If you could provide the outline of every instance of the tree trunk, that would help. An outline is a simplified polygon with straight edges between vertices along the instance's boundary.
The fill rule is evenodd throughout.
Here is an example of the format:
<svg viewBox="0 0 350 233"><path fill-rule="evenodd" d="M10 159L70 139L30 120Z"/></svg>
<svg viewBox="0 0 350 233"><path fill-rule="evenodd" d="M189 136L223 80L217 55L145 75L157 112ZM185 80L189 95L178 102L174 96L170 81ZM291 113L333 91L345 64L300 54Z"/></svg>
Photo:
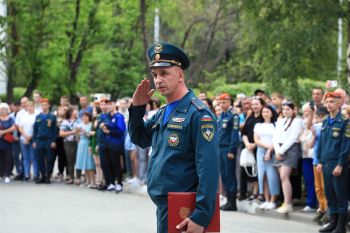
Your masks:
<svg viewBox="0 0 350 233"><path fill-rule="evenodd" d="M9 44L6 51L7 55L7 85L6 89L7 93L7 102L11 103L14 99L14 81L16 77L16 73L17 73L15 64L17 55L18 55L19 49L18 44L19 37L18 35L16 22L17 10L15 5L13 1L8 1L7 9L8 13L9 23L9 31L8 35L9 39Z"/></svg>
<svg viewBox="0 0 350 233"><path fill-rule="evenodd" d="M78 70L80 66L83 59L84 54L87 49L88 45L88 38L92 33L94 29L94 25L96 17L96 13L97 13L100 0L94 0L94 5L91 9L88 16L88 22L87 24L81 40L78 46L78 50L76 54L73 53L75 45L77 38L77 32L78 28L77 28L80 15L80 0L76 0L76 13L75 18L72 24L73 28L71 36L70 46L68 50L68 60L69 78L70 88L69 86L70 97L73 98L75 97L74 89L77 79L78 74Z"/></svg>
<svg viewBox="0 0 350 233"><path fill-rule="evenodd" d="M140 0L140 15L141 31L143 43L144 48L144 52L145 70L148 74L148 66L149 62L147 54L148 44L147 36L146 19L146 10L147 12L146 0Z"/></svg>

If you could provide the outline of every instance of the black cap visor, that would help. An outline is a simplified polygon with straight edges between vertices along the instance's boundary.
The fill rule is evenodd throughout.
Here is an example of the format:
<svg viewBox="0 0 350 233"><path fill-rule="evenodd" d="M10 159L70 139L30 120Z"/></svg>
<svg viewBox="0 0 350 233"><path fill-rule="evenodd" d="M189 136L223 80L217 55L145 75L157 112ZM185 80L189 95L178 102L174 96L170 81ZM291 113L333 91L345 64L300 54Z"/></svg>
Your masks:
<svg viewBox="0 0 350 233"><path fill-rule="evenodd" d="M152 61L149 65L149 68L164 67L170 67L176 65L174 66L178 66L182 68L181 63L174 60L156 60Z"/></svg>

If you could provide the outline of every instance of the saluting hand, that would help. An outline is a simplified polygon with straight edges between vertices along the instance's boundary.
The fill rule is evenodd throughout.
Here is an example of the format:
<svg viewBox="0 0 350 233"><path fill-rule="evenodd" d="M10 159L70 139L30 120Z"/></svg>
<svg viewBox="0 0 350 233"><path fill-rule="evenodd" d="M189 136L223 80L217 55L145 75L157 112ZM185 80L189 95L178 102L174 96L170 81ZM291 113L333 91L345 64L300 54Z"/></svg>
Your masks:
<svg viewBox="0 0 350 233"><path fill-rule="evenodd" d="M204 229L204 227L197 224L192 221L188 218L185 219L185 220L180 223L180 224L176 226L177 229L181 229L185 227L186 225L187 227L187 231L186 229L185 233L203 233Z"/></svg>
<svg viewBox="0 0 350 233"><path fill-rule="evenodd" d="M145 105L148 103L152 96L155 91L156 90L152 89L150 91L150 82L149 80L145 78L138 85L133 95L133 103L132 101L133 106L140 106Z"/></svg>

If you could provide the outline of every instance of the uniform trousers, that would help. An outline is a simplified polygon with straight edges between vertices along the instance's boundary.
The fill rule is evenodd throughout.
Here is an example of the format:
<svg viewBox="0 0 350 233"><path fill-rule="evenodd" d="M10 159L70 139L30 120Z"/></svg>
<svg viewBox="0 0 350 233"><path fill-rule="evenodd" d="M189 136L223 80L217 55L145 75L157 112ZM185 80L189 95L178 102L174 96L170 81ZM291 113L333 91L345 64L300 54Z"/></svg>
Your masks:
<svg viewBox="0 0 350 233"><path fill-rule="evenodd" d="M167 197L161 197L153 198L151 197L152 200L157 207L156 213L157 219L157 233L167 233L168 231L168 202Z"/></svg>
<svg viewBox="0 0 350 233"><path fill-rule="evenodd" d="M328 163L326 162L322 167L323 169L324 181L326 197L327 197L329 211L331 215L334 214L339 214L346 215L348 211L347 189L348 181L348 170L347 166L343 166L342 172L340 176L333 176L333 171L338 164L332 162Z"/></svg>
<svg viewBox="0 0 350 233"><path fill-rule="evenodd" d="M220 147L220 171L221 179L228 196L237 193L237 188L236 169L236 159L229 159L227 155L229 153L229 149Z"/></svg>
<svg viewBox="0 0 350 233"><path fill-rule="evenodd" d="M53 157L53 153L52 149L48 146L47 147L43 146L40 146L35 149L35 153L37 157L38 165L39 170L42 175L49 175L52 173L53 169L52 163Z"/></svg>

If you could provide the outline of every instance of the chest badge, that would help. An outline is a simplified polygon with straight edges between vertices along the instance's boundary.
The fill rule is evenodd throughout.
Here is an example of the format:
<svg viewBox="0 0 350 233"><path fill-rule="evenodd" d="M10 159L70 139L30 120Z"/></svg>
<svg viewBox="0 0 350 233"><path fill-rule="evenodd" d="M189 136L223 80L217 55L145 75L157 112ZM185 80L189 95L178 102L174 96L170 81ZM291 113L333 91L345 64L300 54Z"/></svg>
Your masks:
<svg viewBox="0 0 350 233"><path fill-rule="evenodd" d="M173 147L177 146L179 143L179 138L178 134L174 133L170 134L170 135L168 139L168 144Z"/></svg>
<svg viewBox="0 0 350 233"><path fill-rule="evenodd" d="M210 124L205 124L201 126L201 129L202 135L204 138L206 140L210 142L213 139L214 135L214 125Z"/></svg>
<svg viewBox="0 0 350 233"><path fill-rule="evenodd" d="M49 119L47 122L47 127L51 127L52 125L52 121Z"/></svg>
<svg viewBox="0 0 350 233"><path fill-rule="evenodd" d="M332 134L334 138L335 137L338 137L339 135L339 131L335 130L334 130Z"/></svg>
<svg viewBox="0 0 350 233"><path fill-rule="evenodd" d="M176 123L181 123L185 121L185 118L175 117L174 118L173 116L172 121Z"/></svg>

